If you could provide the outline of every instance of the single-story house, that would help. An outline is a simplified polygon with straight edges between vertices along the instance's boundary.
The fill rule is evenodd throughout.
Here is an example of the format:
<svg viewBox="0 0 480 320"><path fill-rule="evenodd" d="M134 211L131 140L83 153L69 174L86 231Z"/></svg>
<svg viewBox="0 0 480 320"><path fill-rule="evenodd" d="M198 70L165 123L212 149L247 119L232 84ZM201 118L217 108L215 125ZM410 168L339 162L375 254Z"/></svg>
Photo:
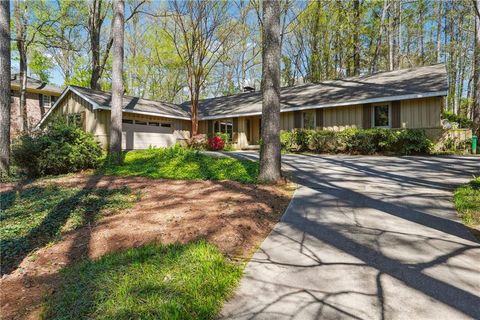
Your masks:
<svg viewBox="0 0 480 320"><path fill-rule="evenodd" d="M338 130L349 128L421 128L434 135L441 130L441 115L447 90L447 78L445 64L436 65L378 73L370 76L349 78L282 88L281 93L281 130L289 130L299 128ZM168 146L189 137L191 129L189 103L179 105L133 97L125 96L123 102L123 149L141 149L150 146ZM201 100L199 106L199 133L227 132L231 134L233 142L237 148L244 148L258 144L260 136L262 100L262 92L250 92L227 96ZM104 147L108 145L110 126L110 113L111 93L73 86L69 86L38 125L43 126L53 114L63 114L71 121L77 121L86 131L94 134Z"/></svg>
<svg viewBox="0 0 480 320"><path fill-rule="evenodd" d="M62 90L59 88L37 79L27 76L26 97L26 107L27 121L29 129L34 128L54 104L56 100L61 94ZM10 115L11 119L10 132L11 139L16 138L20 133L23 126L23 120L20 108L20 93L21 87L20 76L18 73L11 76L11 104Z"/></svg>

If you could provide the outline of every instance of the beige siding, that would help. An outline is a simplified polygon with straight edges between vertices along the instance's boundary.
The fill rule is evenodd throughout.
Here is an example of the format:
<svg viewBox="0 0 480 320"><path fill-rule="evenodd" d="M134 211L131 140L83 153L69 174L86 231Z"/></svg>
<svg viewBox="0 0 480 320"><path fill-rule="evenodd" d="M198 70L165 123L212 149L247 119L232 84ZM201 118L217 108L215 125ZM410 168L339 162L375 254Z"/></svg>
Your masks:
<svg viewBox="0 0 480 320"><path fill-rule="evenodd" d="M357 105L355 106L346 106L331 108L324 108L324 129L329 130L343 130L349 128L362 128L362 105Z"/></svg>
<svg viewBox="0 0 480 320"><path fill-rule="evenodd" d="M52 112L48 117L51 118L59 115L76 114L81 114L83 118L83 129L87 132L95 134L96 128L96 123L94 117L94 113L90 104L76 95L75 95L70 92L60 103ZM46 124L47 120L43 123Z"/></svg>
<svg viewBox="0 0 480 320"><path fill-rule="evenodd" d="M285 131L293 130L294 128L294 113L292 112L282 112L280 116L281 130L287 130Z"/></svg>
<svg viewBox="0 0 480 320"><path fill-rule="evenodd" d="M87 132L92 133L101 144L103 148L107 148L109 142L110 126L110 111L106 110L93 110L90 104L78 96L70 92L51 113L50 117L58 115L63 115L81 113L84 120L83 123L83 129ZM185 120L172 119L161 117L141 115L130 113L123 113L123 118L127 119L145 121L155 121L165 123L171 123L171 129L174 139L188 139L190 135L190 121Z"/></svg>
<svg viewBox="0 0 480 320"><path fill-rule="evenodd" d="M431 98L427 98L407 100L401 101L401 126L404 128L437 128L441 127L441 113L443 101L443 97L433 97Z"/></svg>
<svg viewBox="0 0 480 320"><path fill-rule="evenodd" d="M208 128L208 121L204 120L205 121L199 121L198 124L198 133L201 134L207 134Z"/></svg>
<svg viewBox="0 0 480 320"><path fill-rule="evenodd" d="M245 147L248 146L248 142L246 132L247 127L246 122L246 118L242 117L239 117L238 122L238 133L236 137L237 145L236 143L236 148L238 148L240 149Z"/></svg>
<svg viewBox="0 0 480 320"><path fill-rule="evenodd" d="M250 138L250 144L256 145L260 139L260 117L251 117L250 120L251 121L250 124L251 133Z"/></svg>

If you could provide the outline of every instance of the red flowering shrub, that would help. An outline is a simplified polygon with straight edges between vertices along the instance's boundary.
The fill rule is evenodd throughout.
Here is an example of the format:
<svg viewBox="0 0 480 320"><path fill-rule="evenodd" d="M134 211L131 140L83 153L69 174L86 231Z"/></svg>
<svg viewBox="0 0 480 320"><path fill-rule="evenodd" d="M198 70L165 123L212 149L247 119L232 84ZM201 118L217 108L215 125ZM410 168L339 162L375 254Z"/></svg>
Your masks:
<svg viewBox="0 0 480 320"><path fill-rule="evenodd" d="M223 139L217 136L213 136L208 139L208 143L209 149L214 151L223 150L225 143Z"/></svg>

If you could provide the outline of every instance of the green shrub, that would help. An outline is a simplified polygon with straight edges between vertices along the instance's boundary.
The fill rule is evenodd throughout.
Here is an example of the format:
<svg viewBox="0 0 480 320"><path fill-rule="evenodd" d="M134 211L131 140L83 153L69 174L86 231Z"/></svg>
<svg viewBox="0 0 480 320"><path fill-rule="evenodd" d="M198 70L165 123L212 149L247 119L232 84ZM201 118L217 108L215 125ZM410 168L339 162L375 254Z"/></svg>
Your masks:
<svg viewBox="0 0 480 320"><path fill-rule="evenodd" d="M231 143L230 134L228 133L217 132L212 135L220 138L227 144Z"/></svg>
<svg viewBox="0 0 480 320"><path fill-rule="evenodd" d="M289 132L285 131L282 132L280 137L281 141L282 148L287 151L294 151L298 152L305 151L309 149L310 138L315 131L313 130L295 129Z"/></svg>
<svg viewBox="0 0 480 320"><path fill-rule="evenodd" d="M419 153L430 153L431 143L423 130L415 129L406 129L396 130L381 128L363 129L350 128L342 131L322 130L318 131L310 130L297 129L290 131L283 131L280 136L282 148L285 151L299 152L306 151L310 151L318 153L340 153L365 154L388 153L406 154Z"/></svg>
<svg viewBox="0 0 480 320"><path fill-rule="evenodd" d="M347 141L347 149L350 153L359 154L373 154L377 152L377 147L375 136L375 132L371 130L357 130L351 134Z"/></svg>
<svg viewBox="0 0 480 320"><path fill-rule="evenodd" d="M23 135L14 144L12 148L12 155L14 163L29 177L35 177L43 175L68 173L78 171L84 169L96 167L102 153L100 145L91 134L85 132L78 127L72 124L67 124L63 118L56 118L45 130L29 135Z"/></svg>
<svg viewBox="0 0 480 320"><path fill-rule="evenodd" d="M473 121L468 118L464 116L458 115L452 112L446 111L445 110L442 114L442 118L452 123L453 122L458 123L459 127L462 128L472 128L473 126Z"/></svg>
<svg viewBox="0 0 480 320"><path fill-rule="evenodd" d="M337 134L339 133L329 130L323 130L314 132L310 135L309 146L309 150L319 153L333 153L340 152L345 149L344 139Z"/></svg>
<svg viewBox="0 0 480 320"><path fill-rule="evenodd" d="M424 130L418 129L406 129L398 131L398 152L405 155L414 154L426 154L430 153L432 146L432 142L428 138Z"/></svg>

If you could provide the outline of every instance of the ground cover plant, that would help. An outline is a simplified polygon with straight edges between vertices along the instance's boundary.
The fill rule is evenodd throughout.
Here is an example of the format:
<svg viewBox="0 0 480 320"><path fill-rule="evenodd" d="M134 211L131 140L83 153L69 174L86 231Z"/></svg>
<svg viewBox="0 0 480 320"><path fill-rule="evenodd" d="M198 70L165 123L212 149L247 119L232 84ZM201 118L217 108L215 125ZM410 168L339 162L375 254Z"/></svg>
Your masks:
<svg viewBox="0 0 480 320"><path fill-rule="evenodd" d="M457 188L454 193L454 203L457 210L461 218L464 223L470 226L475 226L480 225L480 177L476 177L475 179L464 185Z"/></svg>
<svg viewBox="0 0 480 320"><path fill-rule="evenodd" d="M7 273L15 269L19 262L31 252L57 239L63 234L93 221L117 210L131 206L137 199L137 195L132 194L127 187L115 189L91 189L65 188L53 185L29 187L19 191L14 190L0 193L0 199L1 210L0 215L0 236L1 274Z"/></svg>
<svg viewBox="0 0 480 320"><path fill-rule="evenodd" d="M126 152L124 159L123 164L119 166L112 166L107 163L101 168L102 173L109 175L134 176L142 176L152 178L159 178L189 180L230 180L239 181L245 183L251 183L255 182L258 174L258 161L241 160L227 157L214 157L203 154L199 151L176 146L169 148L155 148Z"/></svg>
<svg viewBox="0 0 480 320"><path fill-rule="evenodd" d="M43 318L48 319L77 319L81 318L110 319L214 319L219 312L225 298L232 292L242 275L242 266L229 262L214 245L202 241L185 244L159 245L149 245L107 255L97 260L86 261L65 269L61 273L61 284L58 290L45 304Z"/></svg>
<svg viewBox="0 0 480 320"><path fill-rule="evenodd" d="M38 319L42 309L41 306L49 296L59 291L63 273L58 273L66 266L73 268L80 262L90 259L100 268L96 262L103 256L151 244L197 243L201 239L215 246L227 257L235 257L235 261L242 261L249 258L262 240L266 237L277 222L288 205L294 189L294 185L266 185L246 184L234 181L178 180L153 179L135 176L96 176L87 172L39 179L29 182L2 184L3 194L36 187L42 188L47 185L52 189L51 196L55 195L55 190L72 188L81 190L90 188L115 190L127 187L132 196L141 195L135 203L127 209L115 210L115 214L108 214L108 207L95 216L103 216L99 220L65 233L56 241L57 237L25 258L16 269L0 278L0 308L4 319ZM189 275L193 280L182 278L186 282L198 280L199 274L191 271ZM59 201L55 208L70 206L69 201ZM1 203L11 207L17 200L11 198ZM178 310L172 307L172 314L162 318L166 319L174 318ZM181 308L181 312L186 309L191 310L199 306L186 305ZM93 197L92 201L100 205L103 197ZM37 206L24 206L25 210L33 210ZM139 319L148 318L148 312L145 316L130 317ZM55 318L59 315L51 310L50 316ZM19 209L18 215L28 216ZM48 214L44 222L51 221ZM140 310L134 306L129 310ZM42 233L37 233L37 237L42 237ZM141 260L137 260L136 264L142 264ZM198 292L203 295L206 290Z"/></svg>

